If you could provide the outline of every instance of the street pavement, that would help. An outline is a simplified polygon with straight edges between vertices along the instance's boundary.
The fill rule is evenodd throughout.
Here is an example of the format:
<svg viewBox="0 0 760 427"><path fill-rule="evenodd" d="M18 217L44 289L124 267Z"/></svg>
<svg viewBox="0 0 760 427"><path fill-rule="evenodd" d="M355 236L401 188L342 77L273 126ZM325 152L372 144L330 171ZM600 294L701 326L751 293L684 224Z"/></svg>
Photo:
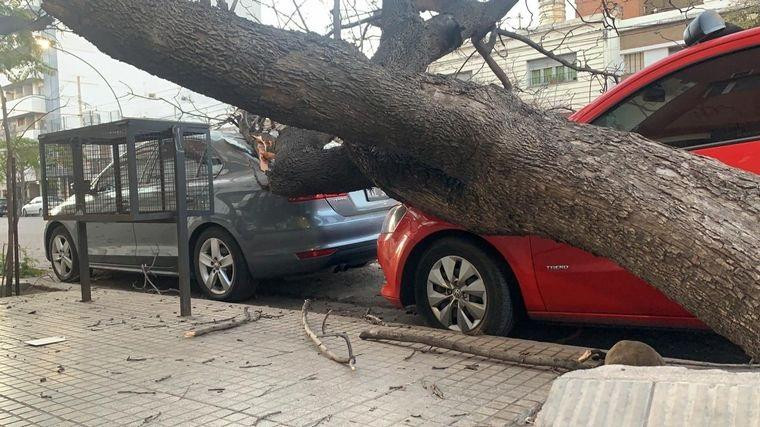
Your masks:
<svg viewBox="0 0 760 427"><path fill-rule="evenodd" d="M588 370L574 371L563 375L554 381L550 394L535 422L536 426L632 427L647 426L675 427L746 426L760 426L760 370L747 368L733 372L715 369L691 369L670 366L646 367L611 365Z"/></svg>
<svg viewBox="0 0 760 427"><path fill-rule="evenodd" d="M44 227L45 223L41 217L19 217L19 245L21 249L26 250L29 256L36 261L40 268L48 268L44 250ZM0 217L0 248L8 242L8 224L7 217Z"/></svg>
<svg viewBox="0 0 760 427"><path fill-rule="evenodd" d="M423 320L411 310L394 309L379 294L384 279L379 264L373 263L368 266L339 273L327 273L264 281L259 286L257 296L246 304L261 304L277 308L298 309L305 298L313 298L315 311L323 312L332 309L337 314L356 317L362 317L368 309L388 321L419 325L424 324ZM586 347L609 348L618 341L625 339L642 341L652 346L664 356L722 363L743 363L750 360L740 349L721 337L711 332L613 327L595 327L579 325L568 325L523 321L514 332L513 336L525 339ZM43 239L44 221L38 217L24 217L19 222L20 244L37 262L41 268L50 268L44 253ZM114 272L96 272L94 286L103 288L142 291L143 277L137 274ZM176 289L176 280L169 278L154 278L158 286L167 289ZM0 247L7 239L7 221L0 220ZM35 288L24 286L24 293L28 293ZM195 292L194 298L202 298L201 293Z"/></svg>
<svg viewBox="0 0 760 427"><path fill-rule="evenodd" d="M325 329L349 334L357 360L355 372L322 356L302 330L301 312L256 305L250 308L264 313L260 320L195 338L183 338L184 332L241 314L245 305L198 300L193 303L193 318L178 318L179 298L107 289L93 290L93 302L81 303L78 289L4 299L0 324L0 425L269 425L302 426L358 424L372 426L407 425L501 425L523 424L538 411L558 373L551 369L511 365L464 354L416 345L360 341L359 331L373 326L358 319L331 315ZM583 349L494 337L477 338L483 347L565 358L577 358ZM40 347L28 346L24 341L62 335L67 341ZM345 354L345 345L335 338L325 338L326 345L338 354ZM314 314L310 318L312 329L319 330L324 317Z"/></svg>

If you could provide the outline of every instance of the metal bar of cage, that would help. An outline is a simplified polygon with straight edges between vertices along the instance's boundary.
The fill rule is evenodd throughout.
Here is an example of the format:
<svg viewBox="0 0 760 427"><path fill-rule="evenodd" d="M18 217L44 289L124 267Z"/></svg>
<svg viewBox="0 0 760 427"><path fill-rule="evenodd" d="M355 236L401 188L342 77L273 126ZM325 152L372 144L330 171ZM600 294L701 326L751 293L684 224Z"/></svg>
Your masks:
<svg viewBox="0 0 760 427"><path fill-rule="evenodd" d="M121 213L124 209L123 202L123 198L121 176L121 162L114 162L114 173L115 181L114 185L115 189L115 197L116 211ZM121 156L118 144L113 144L112 149L112 155L113 159L117 159Z"/></svg>
<svg viewBox="0 0 760 427"><path fill-rule="evenodd" d="M85 221L76 220L77 237L77 241L79 260L79 269L81 293L81 302L87 302L91 301L91 289L89 269L89 255L87 235L87 226ZM75 204L75 211L84 213L86 210L86 199L84 193L84 177L82 168L74 168ZM74 164L83 162L81 148L81 139L77 137L77 142L72 145L72 156Z"/></svg>
<svg viewBox="0 0 760 427"><path fill-rule="evenodd" d="M176 217L178 252L178 270L180 293L180 310L181 316L190 316L191 312L190 287L189 246L189 241L187 227L186 181L184 142L184 135L180 126L174 127L174 140L175 144L174 155L174 165L177 219Z"/></svg>

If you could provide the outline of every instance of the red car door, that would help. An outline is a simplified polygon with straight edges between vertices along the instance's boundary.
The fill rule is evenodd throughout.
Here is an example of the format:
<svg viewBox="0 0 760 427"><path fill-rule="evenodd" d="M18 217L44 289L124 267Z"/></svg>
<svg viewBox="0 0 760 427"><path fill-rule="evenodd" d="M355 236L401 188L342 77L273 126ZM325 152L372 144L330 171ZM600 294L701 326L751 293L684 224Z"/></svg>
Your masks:
<svg viewBox="0 0 760 427"><path fill-rule="evenodd" d="M636 78L642 83L628 91L629 96L592 118L591 123L638 133L676 148L688 150L696 154L712 157L734 167L760 174L760 55L760 47L757 46L719 55L684 67L657 79ZM609 260L597 257L579 249L549 240L532 237L531 241L535 272L541 295L549 312L570 313L680 317L690 314L658 291Z"/></svg>
<svg viewBox="0 0 760 427"><path fill-rule="evenodd" d="M558 313L582 313L624 315L672 316L690 316L690 314L657 290L608 259L594 256L583 250L547 239L531 237L531 244L534 260L535 273L547 311Z"/></svg>

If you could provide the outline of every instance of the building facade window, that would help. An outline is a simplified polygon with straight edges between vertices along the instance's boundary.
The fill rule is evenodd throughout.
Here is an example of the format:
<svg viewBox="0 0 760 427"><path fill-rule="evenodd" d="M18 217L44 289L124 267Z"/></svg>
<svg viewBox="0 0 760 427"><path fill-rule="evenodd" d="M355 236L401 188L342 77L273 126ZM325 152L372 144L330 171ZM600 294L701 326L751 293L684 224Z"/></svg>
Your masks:
<svg viewBox="0 0 760 427"><path fill-rule="evenodd" d="M645 67L644 52L636 52L623 55L624 67L624 78L639 71Z"/></svg>
<svg viewBox="0 0 760 427"><path fill-rule="evenodd" d="M527 61L528 77L528 86L539 86L577 81L577 71L564 65L557 61L549 58L541 58ZM563 60L575 64L576 58L575 54L566 54L560 56Z"/></svg>
<svg viewBox="0 0 760 427"><path fill-rule="evenodd" d="M671 10L678 9L682 11L686 11L704 3L703 0L644 0L643 5L644 15L648 15L656 13L659 13Z"/></svg>

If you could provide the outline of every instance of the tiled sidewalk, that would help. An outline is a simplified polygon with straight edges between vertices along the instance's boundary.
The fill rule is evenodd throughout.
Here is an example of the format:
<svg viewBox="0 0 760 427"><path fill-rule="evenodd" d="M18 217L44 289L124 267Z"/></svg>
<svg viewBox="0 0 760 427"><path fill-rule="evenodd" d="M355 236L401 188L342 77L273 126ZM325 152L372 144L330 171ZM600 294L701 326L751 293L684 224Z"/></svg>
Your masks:
<svg viewBox="0 0 760 427"><path fill-rule="evenodd" d="M250 307L278 317L263 319L237 328L189 339L182 336L193 324L242 314L243 306L195 299L193 319L177 318L178 300L173 297L108 290L94 291L94 303L81 303L77 289L4 299L0 304L0 425L229 425L489 425L507 425L521 422L543 402L557 373L548 370L506 365L449 351L430 350L421 346L360 341L358 332L370 326L360 320L330 316L329 330L349 332L357 356L357 368L354 372L319 355L301 328L300 312L261 307ZM552 353L575 350L566 347L513 340L511 345ZM37 348L26 345L23 341L50 336L65 336L68 341ZM312 329L318 330L323 315L311 314ZM338 341L326 341L335 352L345 349Z"/></svg>

